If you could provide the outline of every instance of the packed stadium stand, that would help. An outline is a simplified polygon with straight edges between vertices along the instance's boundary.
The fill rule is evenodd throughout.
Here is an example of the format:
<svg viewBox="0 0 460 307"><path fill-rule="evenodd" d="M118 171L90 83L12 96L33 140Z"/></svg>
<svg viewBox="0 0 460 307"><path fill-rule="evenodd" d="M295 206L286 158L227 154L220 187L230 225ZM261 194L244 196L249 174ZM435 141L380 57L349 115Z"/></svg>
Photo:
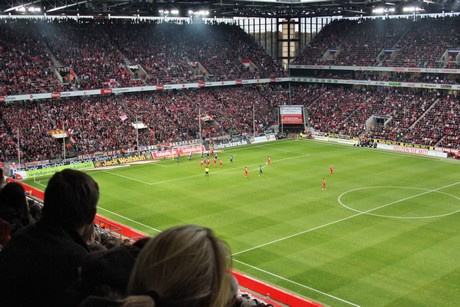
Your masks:
<svg viewBox="0 0 460 307"><path fill-rule="evenodd" d="M89 96L16 102L1 105L0 138L2 145L1 160L12 161L18 158L18 145L23 162L63 158L62 141L51 137L50 132L65 129L69 136L67 156L89 153L102 152L175 141L197 139L199 130L198 114L208 116L202 128L202 138L259 132L279 124L275 106L287 104L305 105L308 112L308 121L305 128L352 137L371 137L418 144L458 149L458 91L440 91L376 86L324 85L320 82L314 85L267 84L254 86L218 87L192 90L155 92L102 96ZM168 84L282 77L287 74L252 38L236 25L220 24L178 24L153 21L136 22L120 20L75 20L71 19L37 20L12 19L0 24L0 95L7 97L12 95ZM460 17L401 19L336 20L328 24L296 59L294 63L373 66L401 65L405 67L455 67L458 63L458 54L448 48L458 48ZM458 84L459 74L388 71L384 72L318 69L303 72L305 76L337 79L423 82L439 84ZM370 125L365 122L373 116L383 116L388 119L384 125ZM134 121L141 121L148 129L132 129Z"/></svg>
<svg viewBox="0 0 460 307"><path fill-rule="evenodd" d="M431 18L426 17L415 20L409 19L376 19L342 20L334 21L326 26L315 38L305 50L293 61L298 64L321 64L345 66L349 65L366 66L413 67L446 67L453 68L458 67L458 60L455 55L448 53L449 48L458 48L460 31L460 17Z"/></svg>
<svg viewBox="0 0 460 307"><path fill-rule="evenodd" d="M277 77L285 74L279 65L270 57L263 50L255 41L240 28L234 25L218 24L203 25L175 24L152 22L135 23L120 21L77 21L70 19L64 21L16 20L0 24L1 50L2 59L0 66L2 72L0 76L0 95L62 91L72 89L94 89L106 87L121 87L151 84L181 83L199 80L209 81L214 80L254 79L265 77Z"/></svg>
<svg viewBox="0 0 460 307"><path fill-rule="evenodd" d="M71 129L72 143L68 153L71 157L72 151L79 154L111 151L136 146L136 132L131 123L137 120L142 121L149 129L139 129L139 143L144 146L173 141L194 139L198 137L199 127L198 117L199 111L213 119L212 123L203 126L203 137L219 136L224 133L242 134L252 131L252 115L253 109L260 123L266 128L275 122L272 112L273 106L271 96L272 88L265 91L265 87L234 87L228 88L186 92L168 91L145 94L132 94L120 96L115 99L106 96L44 101L37 103L15 103L1 106L2 118L5 128L11 134L4 132L2 140L5 148L3 154L6 161L18 157L14 144L17 144L17 134L23 151L23 161L30 161L61 158L62 152L62 143L51 137L50 131L64 128Z"/></svg>

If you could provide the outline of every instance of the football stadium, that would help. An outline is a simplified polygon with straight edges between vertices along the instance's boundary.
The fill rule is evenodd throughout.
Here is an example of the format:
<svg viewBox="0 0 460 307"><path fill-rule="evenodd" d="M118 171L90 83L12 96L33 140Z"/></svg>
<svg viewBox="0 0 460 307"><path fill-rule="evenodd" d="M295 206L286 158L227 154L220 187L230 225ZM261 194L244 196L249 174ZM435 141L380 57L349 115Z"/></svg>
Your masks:
<svg viewBox="0 0 460 307"><path fill-rule="evenodd" d="M460 6L458 1L415 1L410 10L404 1L365 3L321 1L200 1L196 2L112 0L21 1L11 0L0 6L0 166L3 172L0 194L0 306L262 306L456 306L460 300L460 220Z"/></svg>

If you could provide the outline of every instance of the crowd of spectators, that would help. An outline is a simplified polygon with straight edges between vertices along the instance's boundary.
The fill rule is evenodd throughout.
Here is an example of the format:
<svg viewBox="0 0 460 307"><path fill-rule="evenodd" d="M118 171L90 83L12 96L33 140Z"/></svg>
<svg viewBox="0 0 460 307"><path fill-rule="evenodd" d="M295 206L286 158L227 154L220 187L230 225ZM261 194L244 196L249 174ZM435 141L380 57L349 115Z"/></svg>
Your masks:
<svg viewBox="0 0 460 307"><path fill-rule="evenodd" d="M343 19L340 20L336 20L324 26L305 49L298 55L294 61L295 64L309 64L313 65L316 64L323 65L327 63L331 63L333 61L335 54L338 50L342 41L343 41L356 25L354 21ZM333 51L328 55L326 52Z"/></svg>
<svg viewBox="0 0 460 307"><path fill-rule="evenodd" d="M162 24L152 23L135 24L131 23L112 24L106 28L108 32L116 34L112 36L115 43L131 63L141 65L147 73L146 80L147 84L181 83L198 80L212 81L221 80L250 79L266 77L274 77L283 76L283 72L280 66L275 63L253 39L237 26L224 24L211 24L207 25L199 24L184 25L163 23ZM245 59L256 66L252 68L243 64Z"/></svg>
<svg viewBox="0 0 460 307"><path fill-rule="evenodd" d="M458 132L459 122L458 95L443 96L439 92L423 90L404 90L399 88L331 86L325 85L312 85L291 87L294 104L302 104L306 106L309 124L317 131L332 133L345 136L358 137L365 135L372 138L404 142L411 144L438 146L456 149L460 149ZM387 119L387 123L379 125L372 123L372 116L381 117Z"/></svg>
<svg viewBox="0 0 460 307"><path fill-rule="evenodd" d="M54 67L49 53L40 38L36 36L32 25L26 21L20 22L16 21L12 21L8 23L0 23L0 96L17 94L32 93L40 93L66 90L70 89L65 85L59 82L54 72Z"/></svg>
<svg viewBox="0 0 460 307"><path fill-rule="evenodd" d="M373 111L377 111L381 107L373 102L372 97L374 94L362 88L356 89L349 87L333 87L332 86L301 86L293 88L293 101L303 101L307 111L309 124L317 131L352 136L359 136L366 128L366 119L371 116Z"/></svg>
<svg viewBox="0 0 460 307"><path fill-rule="evenodd" d="M272 108L281 101L272 97L273 90L268 86L238 87L184 91L168 91L110 96L99 96L43 101L39 103L23 102L13 104L1 105L1 120L4 124L2 137L3 159L8 160L17 160L19 143L22 162L62 158L64 153L62 139L54 139L50 132L54 130L64 129L68 135L66 147L67 158L74 153L85 153L104 152L137 146L137 141L144 146L153 145L164 142L183 141L200 138L198 114L210 116L213 120L208 123L203 122L203 128L201 136L205 138L218 136L224 133L241 134L253 132L253 118L257 120L257 129L266 128L275 122L277 116L272 113ZM149 128L138 130L138 135L132 125L137 120Z"/></svg>
<svg viewBox="0 0 460 307"><path fill-rule="evenodd" d="M382 114L392 120L386 125L377 125L370 129L370 137L375 138L393 141L406 141L407 143L422 144L420 143L415 143L410 140L406 139L406 137L409 132L410 127L414 125L423 114L426 111L436 102L437 97L436 93L424 92L417 93L411 92L396 92L391 95L380 99L380 103L388 105L387 113ZM421 119L420 123L425 122L425 119Z"/></svg>
<svg viewBox="0 0 460 307"><path fill-rule="evenodd" d="M454 57L445 56L449 48L458 49L460 38L460 17L456 17L450 17L407 19L366 19L350 21L335 21L329 24L312 40L307 48L300 53L294 61L298 64L315 64L347 66L376 66L399 67L441 67L454 68L459 67L458 60Z"/></svg>
<svg viewBox="0 0 460 307"><path fill-rule="evenodd" d="M425 18L416 20L395 46L395 49L398 50L393 58L392 62L385 66L412 67L444 67L447 61L442 59L448 48L458 48L460 40L460 17L448 17L444 18Z"/></svg>
<svg viewBox="0 0 460 307"><path fill-rule="evenodd" d="M333 65L378 66L378 56L384 49L391 48L401 37L405 30L409 26L410 21L406 19L390 19L382 20L379 19L375 20L366 20L358 21L356 26L349 32L347 37L341 42L338 55L334 60Z"/></svg>
<svg viewBox="0 0 460 307"><path fill-rule="evenodd" d="M63 67L67 67L71 69L75 75L76 81L76 89L86 90L91 89L108 87L111 79L116 84L111 84L112 87L118 86L123 87L129 86L131 75L128 71L124 62L124 55L112 44L110 35L104 31L104 27L96 22L78 22L74 20L67 20L64 22L60 21L52 22L37 22L37 31L40 33L42 42L49 46L52 53Z"/></svg>
<svg viewBox="0 0 460 307"><path fill-rule="evenodd" d="M0 24L0 95L8 95L109 87L134 86L171 83L263 78L285 76L282 68L257 44L253 38L236 25L220 24L176 24L153 21L134 22L125 20L75 20L71 19L47 20L26 20L16 19ZM458 48L460 21L459 17L407 19L384 19L336 20L329 24L311 41L309 46L296 58L295 63L304 64L421 67L459 67L458 54L446 55L448 48ZM60 75L59 71L64 69L71 74Z"/></svg>
<svg viewBox="0 0 460 307"><path fill-rule="evenodd" d="M163 142L186 141L200 137L199 113L204 120L201 126L201 137L210 138L225 134L246 134L266 129L277 122L276 106L282 104L305 104L309 113L309 124L317 130L353 136L358 136L367 129L366 120L373 115L391 116L393 120L384 128L374 127L374 135L391 138L404 138L414 142L424 137L431 138L431 142L456 146L450 129L440 129L439 137L423 136L424 129L409 132L409 128L420 115L420 111L433 100L425 95L402 90L315 86L293 86L290 92L284 86L267 85L251 87L228 87L181 91L169 91L111 96L83 97L35 102L21 102L0 106L0 160L11 161L21 158L22 162L68 157L78 154L111 151L143 145L153 145ZM61 20L51 21L13 20L0 24L0 91L0 95L61 90L65 88L87 89L115 86L172 83L202 80L217 80L281 76L283 72L253 39L237 26L222 24L178 24L113 20ZM395 47L391 60L397 59L409 45L404 45L406 41L425 41L416 34L419 28L422 34L431 26L447 33L439 36L445 46L453 43L459 34L451 31L458 26L458 18L425 19L421 22L404 19L370 20L337 20L326 26L296 61L318 63L325 51L337 50L330 60L341 64L365 65L378 65L374 60L381 48ZM452 75L427 74L313 71L317 77L440 83L459 83ZM61 139L52 139L50 131L64 129L68 135L65 145ZM57 79L56 64L66 73L62 82ZM148 128L135 130L131 124L139 120ZM34 87L39 83L46 86Z"/></svg>
<svg viewBox="0 0 460 307"><path fill-rule="evenodd" d="M12 136L11 136L13 132L8 130L7 126L5 124L1 118L0 120L0 161L6 161L11 160L14 155L15 151L17 155L17 144L14 140Z"/></svg>
<svg viewBox="0 0 460 307"><path fill-rule="evenodd" d="M14 19L0 24L0 95L7 95L75 90L85 90L112 87L122 87L205 81L266 78L285 76L283 69L257 44L253 38L236 25L218 24L177 24L153 21L134 22L130 20L91 20L87 19L31 20Z"/></svg>
<svg viewBox="0 0 460 307"><path fill-rule="evenodd" d="M442 96L444 97L439 97L435 104L427 112L421 121L419 121L405 134L401 140L405 142L417 144L433 146L435 145L448 148L460 149L460 137L459 133L460 127L460 106L458 102L458 97L452 96Z"/></svg>
<svg viewBox="0 0 460 307"><path fill-rule="evenodd" d="M318 131L351 136L359 136L369 130L368 120L372 115L392 118L384 127L373 125L372 136L392 140L404 140L410 143L420 142L424 137L433 139L430 144L435 145L442 139L441 145L454 148L459 147L455 139L455 125L459 124L453 107L438 109L447 103L440 104L437 108L436 120L431 131L411 126L417 121L419 125L430 120L430 113L423 115L437 98L435 91L380 87L365 87L310 85L283 86L279 85L262 85L264 86L208 88L184 91L167 91L109 96L100 96L44 101L38 103L22 102L0 106L0 138L2 146L1 158L5 161L18 161L18 144L21 162L29 162L69 157L77 155L111 151L159 144L168 142L189 141L201 138L211 138L226 135L241 135L262 132L276 124L278 120L277 106L285 104L304 105L308 113L307 124ZM67 133L66 143L52 137L51 131L62 129ZM135 130L132 124L138 121L148 128ZM197 114L201 114L201 132ZM437 128L437 137L431 136ZM443 127L446 122L452 127ZM457 98L452 95L449 101Z"/></svg>

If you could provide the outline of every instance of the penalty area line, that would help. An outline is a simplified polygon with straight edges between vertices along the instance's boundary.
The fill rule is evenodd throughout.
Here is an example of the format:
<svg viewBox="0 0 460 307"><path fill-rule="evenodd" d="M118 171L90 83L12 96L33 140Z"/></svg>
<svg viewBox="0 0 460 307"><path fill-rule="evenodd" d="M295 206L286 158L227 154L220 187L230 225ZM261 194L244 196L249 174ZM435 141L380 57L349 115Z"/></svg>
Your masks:
<svg viewBox="0 0 460 307"><path fill-rule="evenodd" d="M269 275L287 282L291 283L300 287L304 288L331 298L338 301L345 303L351 306L359 307L361 306L340 298L330 294L314 288L308 286L294 281L289 279L270 272L238 260L234 259L233 260L233 261L261 272L265 274Z"/></svg>
<svg viewBox="0 0 460 307"><path fill-rule="evenodd" d="M147 185L152 186L171 182L178 181L190 178L199 177L203 176L201 175L203 174L198 174L194 175L179 177L161 181L153 182L147 182L134 178L127 176L122 175L117 173L105 170L102 171L102 173L106 173L111 175L120 177L129 180L141 183ZM220 169L216 171L213 172L213 174L220 174L236 173L240 172L233 168L231 169L224 168L226 169ZM310 156L310 154L304 154L298 156L279 159L276 162L301 158L308 156ZM267 161L263 163L259 164L252 164L249 166L255 166L257 167L261 165L264 165L264 169L267 165Z"/></svg>

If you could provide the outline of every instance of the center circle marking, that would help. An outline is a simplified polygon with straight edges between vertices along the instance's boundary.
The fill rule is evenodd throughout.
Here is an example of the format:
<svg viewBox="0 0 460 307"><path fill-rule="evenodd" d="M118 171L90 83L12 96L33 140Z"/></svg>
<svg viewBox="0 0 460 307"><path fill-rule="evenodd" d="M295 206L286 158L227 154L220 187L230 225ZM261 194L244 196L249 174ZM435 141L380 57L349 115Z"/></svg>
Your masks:
<svg viewBox="0 0 460 307"><path fill-rule="evenodd" d="M386 207L386 205L382 205L382 206L370 209L366 211L362 211L348 206L342 202L342 197L350 193L361 190L372 189L387 189L391 188L398 189L410 189L423 191L426 192L419 195L412 195L415 196L419 196L423 194L427 194L431 192L433 193L437 193L446 195L458 200L460 203L460 198L452 194L436 190L426 189L422 188L399 186L376 186L374 187L366 187L358 188L347 191L343 193L338 197L338 201L342 207L355 212L365 215L369 215L373 216L386 218L405 219L426 219L443 217L455 214L460 212L460 209L450 212L443 214L428 216L397 216L378 214L372 213L371 211ZM387 205L391 207L391 203Z"/></svg>

